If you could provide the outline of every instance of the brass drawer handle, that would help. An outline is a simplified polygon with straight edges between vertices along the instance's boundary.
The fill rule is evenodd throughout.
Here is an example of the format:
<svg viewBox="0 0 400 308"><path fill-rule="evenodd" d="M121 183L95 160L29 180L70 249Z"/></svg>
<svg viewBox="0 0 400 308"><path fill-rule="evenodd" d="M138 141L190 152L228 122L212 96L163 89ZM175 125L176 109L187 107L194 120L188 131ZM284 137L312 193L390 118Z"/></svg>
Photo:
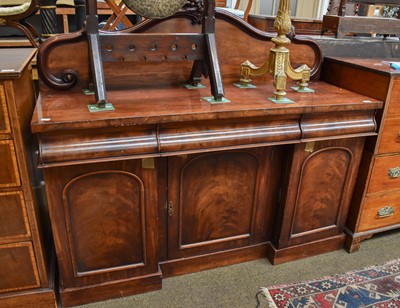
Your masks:
<svg viewBox="0 0 400 308"><path fill-rule="evenodd" d="M400 167L394 167L396 168L391 168L388 170L388 174L389 178L399 178L400 176Z"/></svg>
<svg viewBox="0 0 400 308"><path fill-rule="evenodd" d="M391 206L386 206L378 210L377 215L378 218L384 218L389 217L394 215L394 208Z"/></svg>

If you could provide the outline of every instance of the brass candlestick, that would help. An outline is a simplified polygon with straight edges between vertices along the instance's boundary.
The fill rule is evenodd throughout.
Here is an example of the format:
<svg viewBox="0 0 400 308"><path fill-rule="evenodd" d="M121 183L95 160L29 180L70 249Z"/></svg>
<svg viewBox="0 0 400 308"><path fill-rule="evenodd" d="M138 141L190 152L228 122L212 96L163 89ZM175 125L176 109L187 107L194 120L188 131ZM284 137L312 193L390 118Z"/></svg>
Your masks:
<svg viewBox="0 0 400 308"><path fill-rule="evenodd" d="M305 91L306 88L310 79L310 68L305 64L296 69L293 69L290 62L290 52L286 47L291 41L286 35L292 27L290 15L290 0L280 0L278 11L274 24L274 28L278 35L271 40L276 46L270 49L267 61L260 67L255 66L248 60L241 64L241 77L240 81L243 86L248 86L251 81L250 76L260 76L269 73L274 77L275 96L272 100L276 102L293 102L285 98L286 81L287 77L291 78L293 80L299 80L298 87L298 91Z"/></svg>

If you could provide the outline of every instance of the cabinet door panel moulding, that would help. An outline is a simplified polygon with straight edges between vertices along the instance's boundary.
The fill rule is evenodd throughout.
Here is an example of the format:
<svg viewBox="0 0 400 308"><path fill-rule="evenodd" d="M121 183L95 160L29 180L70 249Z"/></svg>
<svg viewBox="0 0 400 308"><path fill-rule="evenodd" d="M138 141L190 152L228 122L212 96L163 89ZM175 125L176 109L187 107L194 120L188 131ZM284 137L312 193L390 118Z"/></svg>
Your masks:
<svg viewBox="0 0 400 308"><path fill-rule="evenodd" d="M181 258L210 253L226 249L232 249L250 245L265 234L265 228L270 228L265 220L260 218L266 214L263 203L265 191L261 194L262 187L268 187L271 169L268 163L272 149L265 148L261 149L221 152L191 156L186 159L179 157L169 159L169 165L168 206L174 206L173 213L169 207L169 259ZM261 182L264 186L260 187Z"/></svg>
<svg viewBox="0 0 400 308"><path fill-rule="evenodd" d="M140 160L130 160L120 162L45 169L45 181L54 185L48 196L52 201L50 214L52 219L61 222L52 226L59 260L61 302L65 307L92 302L94 297L98 300L108 299L111 293L116 292L120 295L120 288L127 295L161 288L161 274L158 267L157 234L153 231L158 229L157 218L157 195L153 188L157 186L156 169L143 168ZM98 293L92 290L106 290L108 287L108 292Z"/></svg>

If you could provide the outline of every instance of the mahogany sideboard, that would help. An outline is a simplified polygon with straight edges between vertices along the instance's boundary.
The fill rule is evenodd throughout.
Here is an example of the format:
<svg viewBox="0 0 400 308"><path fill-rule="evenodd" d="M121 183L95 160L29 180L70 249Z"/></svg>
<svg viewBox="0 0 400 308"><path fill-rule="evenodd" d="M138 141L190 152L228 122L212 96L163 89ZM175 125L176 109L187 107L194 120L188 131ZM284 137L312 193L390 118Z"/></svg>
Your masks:
<svg viewBox="0 0 400 308"><path fill-rule="evenodd" d="M358 93L376 98L385 102L384 108L379 115L378 137L370 138L366 145L348 219L346 226L348 236L346 247L349 251L355 251L359 249L362 240L380 232L400 228L400 206L399 202L400 194L400 132L398 121L400 117L400 72L390 67L390 61L400 61L400 59L372 59L338 58L325 58L323 79L331 83Z"/></svg>
<svg viewBox="0 0 400 308"><path fill-rule="evenodd" d="M247 58L256 63L263 63L267 57L273 35L260 31L231 14L215 11L215 48L218 52L218 62L224 89L224 97L231 102L212 104L202 98L210 96L210 85L206 77L200 81L206 88L189 89L183 86L199 62L193 61L193 55L205 60L203 53L195 54L203 42L183 34L169 42L156 33L197 32L204 30L191 13L178 15L162 21L148 21L114 38L111 34L98 36L108 100L116 110L91 112L87 105L95 102L95 95L85 95L82 90L91 83L87 35L82 32L61 35L48 40L40 47L38 61L41 91L30 126L39 141L39 164L43 171L60 276L59 288L62 305L66 307L158 289L162 287L162 278L264 257L276 264L342 248L346 238L344 228L366 137L376 135L375 113L383 104L381 100L349 91L316 79L321 62L321 53L317 44L309 39L293 39L290 46L292 66L307 63L315 79L309 84L314 93L298 93L287 86L287 95L294 104L276 104L269 100L274 90L270 75L253 79L256 88L243 89L233 85L240 79L239 66Z"/></svg>
<svg viewBox="0 0 400 308"><path fill-rule="evenodd" d="M54 258L52 241L45 226L50 224L46 218L47 211L40 197L38 178L35 164L32 160L32 154L36 150L30 130L30 123L35 103L35 94L32 80L30 62L36 53L36 49L28 48L21 49L0 49L0 217L0 307L56 307L56 302L54 290Z"/></svg>
<svg viewBox="0 0 400 308"><path fill-rule="evenodd" d="M271 84L257 84L257 89L240 89L226 83L226 96L232 99L230 103L212 105L201 99L209 94L209 88L190 90L180 87L154 87L108 91L109 97L116 111L90 113L86 105L93 99L79 92L43 92L38 101L31 125L40 143L40 165L43 169L60 273L60 293L63 306L71 306L161 288L161 278L268 256L275 264L342 248L345 238L343 229L366 136L375 135L375 111L383 105L379 101L318 81L311 84L316 93L287 92L296 103L285 105L274 104L266 98L273 88Z"/></svg>

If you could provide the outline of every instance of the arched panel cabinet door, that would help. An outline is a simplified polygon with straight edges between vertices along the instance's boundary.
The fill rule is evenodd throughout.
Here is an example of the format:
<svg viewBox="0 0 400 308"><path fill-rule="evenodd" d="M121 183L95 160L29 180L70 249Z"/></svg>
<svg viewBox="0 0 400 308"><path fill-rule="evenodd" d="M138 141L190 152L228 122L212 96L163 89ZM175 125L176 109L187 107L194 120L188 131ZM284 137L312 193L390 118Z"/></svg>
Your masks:
<svg viewBox="0 0 400 308"><path fill-rule="evenodd" d="M63 204L68 235L68 241L71 252L70 258L74 267L74 272L77 277L107 270L122 268L138 268L146 265L146 244L144 194L144 185L140 178L132 173L119 170L103 170L90 172L72 179L63 189Z"/></svg>
<svg viewBox="0 0 400 308"><path fill-rule="evenodd" d="M271 148L260 148L256 149L237 150L186 156L169 157L168 169L168 259L174 259L184 258L248 246L270 240L271 228L271 217L273 198L271 179Z"/></svg>
<svg viewBox="0 0 400 308"><path fill-rule="evenodd" d="M281 224L275 244L276 248L274 263L280 263L341 248L344 243L345 236L343 231L357 174L364 142L364 138L346 139L304 143L296 145L286 192L286 203L283 209Z"/></svg>
<svg viewBox="0 0 400 308"><path fill-rule="evenodd" d="M152 274L160 276L158 267L157 244L157 181L157 174L155 168L150 169L142 168L141 160L49 168L45 170L45 177L46 183L52 183L49 191L49 206L60 271L61 293L68 293L68 288L76 288L110 282L115 283L119 280L128 280L134 278L147 277Z"/></svg>

